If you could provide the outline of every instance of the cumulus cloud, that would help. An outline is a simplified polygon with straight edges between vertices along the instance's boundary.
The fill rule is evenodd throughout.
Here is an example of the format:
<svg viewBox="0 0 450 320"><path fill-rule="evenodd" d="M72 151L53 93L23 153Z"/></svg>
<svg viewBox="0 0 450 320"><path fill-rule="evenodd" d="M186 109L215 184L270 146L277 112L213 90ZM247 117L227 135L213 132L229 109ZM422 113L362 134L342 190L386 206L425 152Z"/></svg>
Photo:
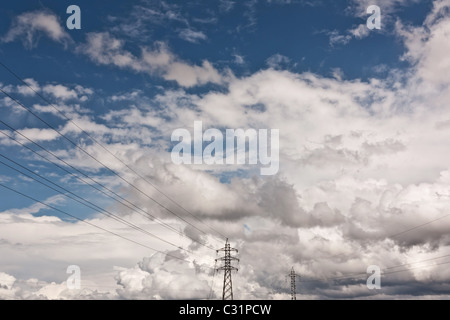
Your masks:
<svg viewBox="0 0 450 320"><path fill-rule="evenodd" d="M434 1L432 12L427 17L422 27L413 27L405 26L399 21L396 25L399 35L404 38L407 49L404 58L414 64L416 68L416 76L422 80L422 84L430 88L428 89L436 88L441 89L441 86L448 86L450 82L446 74L450 69L450 60L446 53L450 49L449 38L450 22L448 18L448 14L450 6L450 2L446 0Z"/></svg>
<svg viewBox="0 0 450 320"><path fill-rule="evenodd" d="M345 80L338 76L328 78L307 72L299 74L272 68L228 80L225 90L197 94L179 90L165 90L150 102L159 107L150 109L133 92L112 97L111 101L124 104L123 108L109 111L102 118L113 124L109 128L89 116L79 117L77 123L103 140L109 148L170 195L175 195L178 202L212 227L227 235L240 250L240 270L234 279L236 298L285 298L289 290L284 284L284 277L292 265L302 277L300 298L448 298L450 273L445 264L450 244L448 212L450 208L450 153L446 144L450 139L449 82L445 75L450 61L445 54L449 40L449 0L436 1L424 25L417 27L397 24L398 37L406 44L404 58L412 64L408 69L392 71L387 79ZM159 254L143 259L136 265L137 257L148 257L148 253L122 243L106 241L106 235L91 232L77 223L68 223L56 218L39 218L29 214L41 208L25 208L21 213L2 212L0 255L10 257L8 263L0 264L5 280L0 281L1 290L11 290L18 277L7 265L27 266L16 247L58 261L59 270L70 261L81 264L98 263L96 274L105 274L119 287L109 291L118 298L152 298L157 299L204 298L208 296L214 257L205 247L190 245L195 254L185 256L160 244L162 250L185 257L188 263ZM261 178L250 167L194 166L176 166L171 161L167 140L173 130L180 127L191 128L194 120L202 120L206 128L280 128L280 171L277 176ZM141 72L157 72L184 85L211 82L212 65L192 66L180 61L163 45L143 50L139 57L125 50L123 43L107 34L91 34L84 51L95 62ZM222 246L220 242L179 224L138 192L125 185L119 185L127 198L193 236L208 240L215 247ZM382 291L370 293L365 286L366 276L336 280L328 278L365 273L367 266L376 264L385 270L403 271L383 276ZM88 151L130 179L135 179L124 166L88 144ZM78 166L89 169L100 169L82 155L67 149L65 157ZM137 138L147 133L144 128L154 127L152 145L143 145L143 139L131 144L125 137ZM135 183L154 197L162 196L139 178ZM49 277L41 271L27 271L27 279ZM129 208L120 213L143 224ZM112 224L113 229L132 236L129 231ZM166 236L155 223L145 222ZM63 273L55 283L61 284L67 276ZM67 126L64 132L76 134L75 129ZM38 233L18 232L34 228ZM114 273L106 268L118 265ZM404 233L423 223L423 227ZM57 242L50 235L60 236ZM213 290L219 292L220 283Z"/></svg>
<svg viewBox="0 0 450 320"><path fill-rule="evenodd" d="M372 5L376 5L380 7L381 12L382 26L381 30L375 30L379 33L390 33L390 30L394 28L396 20L394 20L393 13L399 10L399 9L419 3L419 0L382 0L374 2L369 0L365 0L361 1L357 0L353 0L348 8L348 13L357 17L364 19L364 22L343 32L339 32L338 30L333 30L328 33L330 46L345 45L354 39L359 40L363 39L369 36L372 31L367 28L366 23L366 19L371 15L367 13L367 9Z"/></svg>
<svg viewBox="0 0 450 320"><path fill-rule="evenodd" d="M18 130L19 133L24 135L28 137L32 137L34 141L38 142L43 141L48 141L53 140L59 137L58 133L51 129L50 129L49 129L27 128L29 129L24 129ZM17 133L16 138L16 139L25 143L26 141L23 137L18 134Z"/></svg>
<svg viewBox="0 0 450 320"><path fill-rule="evenodd" d="M371 31L367 28L366 24L361 24L349 30L347 30L344 34L340 33L336 30L329 32L329 37L330 45L334 46L335 45L345 45L349 43L352 39L356 39L359 40L365 38L369 36Z"/></svg>
<svg viewBox="0 0 450 320"><path fill-rule="evenodd" d="M108 33L88 33L86 43L79 47L78 51L90 57L94 62L104 65L113 65L120 68L129 69L136 72L140 72L152 74L160 74L166 80L176 81L180 85L184 87L190 87L210 83L221 84L226 80L226 76L219 73L210 62L205 60L200 66L187 63L176 57L168 48L164 43L156 43L153 48L142 48L140 56L135 56L124 48L124 41L115 38Z"/></svg>
<svg viewBox="0 0 450 320"><path fill-rule="evenodd" d="M75 90L68 89L68 88L62 85L47 85L42 88L44 93L50 94L57 98L64 100L73 99L79 98Z"/></svg>
<svg viewBox="0 0 450 320"><path fill-rule="evenodd" d="M35 95L35 90L36 92L40 91L40 87L37 81L31 78L27 78L23 80L30 86L31 87L25 86L27 85L9 85L3 86L2 84L2 88L5 92L12 93L16 93L20 94L24 96L31 96Z"/></svg>
<svg viewBox="0 0 450 320"><path fill-rule="evenodd" d="M17 279L5 273L0 273L0 279L12 279L10 282L10 286L0 286L0 299L5 300L87 300L97 300L116 299L117 295L106 292L102 292L86 288L74 290L68 289L66 283L58 283L52 282L50 283L33 278L25 280Z"/></svg>
<svg viewBox="0 0 450 320"><path fill-rule="evenodd" d="M2 256L8 256L9 259L0 261L0 299L93 299L120 298L114 288L134 291L125 280L125 270L135 264L137 256L147 256L149 249L116 237L81 222L66 221L54 216L34 216L46 208L43 204L37 204L18 210L0 212L1 227L0 250ZM135 241L143 243L158 250L165 251L169 248L142 233L142 238L123 225L99 215L99 217L87 220L92 224L101 226ZM206 254L204 258L199 260L195 266L174 261L167 257L154 256L155 263L165 261L167 270L185 268L187 281L192 278L196 284L195 276L196 272L205 273L205 278L208 278L204 267L206 261L212 258L212 254ZM159 225L156 229L151 225L156 224L148 219L123 215L123 218L137 224L146 229L175 243L180 243L179 237L176 233L172 235ZM78 265L81 270L81 289L72 290L67 289L66 282L70 275L66 272L68 265ZM59 197L46 199L46 203L56 206L61 205L63 199ZM206 284L202 281L198 281L198 291L203 292ZM115 275L123 277L118 286ZM150 265L145 265L142 270L150 272ZM91 268L92 259L96 260L96 268ZM180 253L172 252L172 255L184 256ZM10 274L19 273L20 279ZM122 266L118 269L112 269L117 264ZM172 224L173 228L178 228L177 223ZM158 285L156 279L153 285Z"/></svg>
<svg viewBox="0 0 450 320"><path fill-rule="evenodd" d="M358 39L361 39L368 36L370 33L370 31L365 24L361 24L359 25L353 29L352 29L349 31L351 35Z"/></svg>
<svg viewBox="0 0 450 320"><path fill-rule="evenodd" d="M48 37L52 40L66 45L70 44L71 38L61 25L57 16L49 11L38 10L38 11L26 12L16 17L13 22L9 30L2 38L2 42L11 42L20 39L27 49L31 49L37 46L40 36L44 35Z"/></svg>
<svg viewBox="0 0 450 320"><path fill-rule="evenodd" d="M49 97L51 101L55 101L55 104L68 102L68 100L75 104L67 105L60 105L57 107L66 113L71 114L75 110L78 112L85 113L88 111L80 107L79 103L85 103L95 92L90 88L81 86L77 84L73 85L53 84L52 83L42 84L31 78L27 78L23 81L27 84L13 85L0 85L4 91L13 94L18 94L24 97L31 97L40 94ZM40 105L36 104L33 109L44 112L50 112L58 115L58 112L53 107Z"/></svg>
<svg viewBox="0 0 450 320"><path fill-rule="evenodd" d="M432 78L426 71L435 68L434 62L445 68L446 59L426 60L429 55L439 54L442 46L432 44L436 37L447 43L445 37L448 18L442 2L437 2L425 25L418 28L399 27L399 34L405 41L407 51L405 56L414 65L404 75L381 81L375 78L367 82L323 78L310 73L294 74L287 71L266 70L232 81L226 93L213 92L197 97L180 93L191 102L177 108L180 113L177 125L188 127L193 119L201 117L205 124L218 127L248 127L281 128L282 160L281 172L278 178L264 182L256 178L233 179L226 185L208 177L207 173L195 173L204 189L191 188L192 195L182 187L192 180L191 169L167 166L181 186L170 188L166 179L165 186L193 211L210 219L211 211L219 212L220 220L229 222L221 227L232 239L242 239L242 272L237 277L243 281L241 297L279 297L268 288L279 281L276 277L266 280L267 268L272 275L288 271L286 265L293 264L307 278L323 278L351 273L364 273L368 265L377 264L383 268L446 254L449 240L445 232L450 225L447 219L406 234L401 233L419 224L446 216L450 199L438 195L448 194L448 163L450 156L445 146L449 133L441 119L448 119L448 111L441 102L448 96L447 80L438 73ZM427 268L390 275L385 294L400 297L434 294L448 295L448 290L429 277L436 272L443 278L448 277L444 267L433 264ZM345 293L323 281L308 287L304 297L374 297L374 293L367 293L364 276L361 280L344 280L352 289ZM287 252L282 266L265 262L265 269L257 267L259 259L267 258L265 252ZM170 108L174 93L168 92L158 100ZM160 171L149 174L153 180L167 175ZM261 105L260 112L247 112L254 105ZM195 201L199 194L209 194L204 201ZM423 282L420 286L408 285L413 279ZM204 190L216 190L219 195L215 199L215 194Z"/></svg>
<svg viewBox="0 0 450 320"><path fill-rule="evenodd" d="M154 299L158 300L163 299L167 300L198 299L205 299L210 295L211 275L213 271L209 268L205 270L189 263L165 256L161 254L157 254L149 258L145 258L141 261L133 268L121 270L116 277L117 283L122 287L116 291L120 297L126 299Z"/></svg>
<svg viewBox="0 0 450 320"><path fill-rule="evenodd" d="M81 102L84 102L94 93L92 89L88 88L84 88L84 87L80 85L76 85L71 88L67 86L60 84L47 84L42 87L42 92L53 97L60 101L73 100L77 100Z"/></svg>
<svg viewBox="0 0 450 320"><path fill-rule="evenodd" d="M191 29L184 29L179 32L179 37L184 40L193 43L197 43L202 40L206 40L208 38L207 37L204 33L200 31L196 31Z"/></svg>

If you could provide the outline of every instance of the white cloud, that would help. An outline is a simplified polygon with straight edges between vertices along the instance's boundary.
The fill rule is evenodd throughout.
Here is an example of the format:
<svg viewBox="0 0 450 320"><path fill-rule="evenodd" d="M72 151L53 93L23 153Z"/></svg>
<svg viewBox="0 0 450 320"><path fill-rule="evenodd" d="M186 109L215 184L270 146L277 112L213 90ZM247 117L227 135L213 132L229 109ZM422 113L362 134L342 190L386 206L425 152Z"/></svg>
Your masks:
<svg viewBox="0 0 450 320"><path fill-rule="evenodd" d="M348 34L341 34L336 30L334 30L328 33L329 37L330 45L333 46L337 44L341 44L344 45L350 42L352 38L352 36Z"/></svg>
<svg viewBox="0 0 450 320"><path fill-rule="evenodd" d="M42 92L47 93L45 94L51 95L55 98L62 101L71 100L79 100L80 102L84 102L88 100L89 96L93 95L94 91L90 88L86 88L80 85L76 85L71 88L61 84L47 84L42 87Z"/></svg>
<svg viewBox="0 0 450 320"><path fill-rule="evenodd" d="M210 290L210 275L212 270L208 269L204 270L195 265L191 265L187 262L165 257L161 254L157 254L149 258L145 258L133 268L121 270L116 277L117 282L122 288L117 290L120 297L127 299L161 299L170 300L174 299L178 300L183 299L205 299L209 296Z"/></svg>
<svg viewBox="0 0 450 320"><path fill-rule="evenodd" d="M163 77L167 80L172 80L176 81L180 85L185 87L189 87L211 83L221 84L224 78L219 73L212 65L209 61L203 61L201 66L194 65L194 66L187 64L183 62L175 62L169 65L167 70Z"/></svg>
<svg viewBox="0 0 450 320"><path fill-rule="evenodd" d="M80 102L84 102L95 93L91 88L84 87L80 85L73 85L70 87L60 84L40 84L32 78L27 78L23 80L27 85L23 84L17 85L9 85L3 86L1 83L3 90L9 93L17 93L25 97L29 96L33 96L37 93L44 93L62 101L74 99L78 99Z"/></svg>
<svg viewBox="0 0 450 320"><path fill-rule="evenodd" d="M124 42L111 36L109 33L89 33L87 36L87 42L79 48L79 52L83 53L90 57L93 61L99 64L107 65L111 64L121 68L131 69L132 71L153 74L159 74L166 80L172 80L185 87L189 87L211 83L222 84L225 80L225 76L220 74L212 65L211 63L205 60L201 66L189 64L179 59L162 43L156 43L153 49L149 48L143 48L140 57L135 56L130 52L124 49Z"/></svg>
<svg viewBox="0 0 450 320"><path fill-rule="evenodd" d="M58 104L54 103L53 105L60 111L65 115L71 118L81 114L88 114L92 113L92 110L86 108L82 108L79 104L68 104L70 105L62 104ZM59 117L65 119L52 105L46 105L36 104L32 106L35 111L45 113L49 113ZM83 96L80 100L80 102L84 102Z"/></svg>
<svg viewBox="0 0 450 320"><path fill-rule="evenodd" d="M184 40L193 43L197 43L202 40L206 40L208 38L207 37L204 33L200 31L196 31L191 29L184 29L179 32L179 37Z"/></svg>
<svg viewBox="0 0 450 320"><path fill-rule="evenodd" d="M126 124L127 126L138 125L145 125L157 128L164 125L164 123L160 117L154 112L149 112L145 113L134 106L130 108L118 111L111 111L103 117L108 123L117 122L115 123Z"/></svg>
<svg viewBox="0 0 450 320"><path fill-rule="evenodd" d="M379 33L389 33L394 28L395 22L393 13L399 10L399 9L419 3L419 0L379 0L375 2L371 0L352 0L352 2L348 9L348 13L364 19L364 22L344 32L341 32L334 30L328 33L329 37L330 46L341 45L345 45L354 39L360 40L369 36L373 32L367 28L365 20L371 15L367 13L367 8L372 5L376 5L380 7L382 24L381 30L375 30Z"/></svg>
<svg viewBox="0 0 450 320"><path fill-rule="evenodd" d="M360 40L369 36L371 31L367 28L366 24L360 24L352 29L348 30L343 34L340 33L336 30L332 31L328 33L330 41L330 45L334 46L335 45L345 45L349 43L352 39L356 39Z"/></svg>
<svg viewBox="0 0 450 320"><path fill-rule="evenodd" d="M136 99L143 93L139 90L135 90L133 91L125 94L117 95L113 95L111 98L111 100L115 102L120 101L131 101Z"/></svg>
<svg viewBox="0 0 450 320"><path fill-rule="evenodd" d="M32 95L36 94L32 91L39 91L40 89L39 85L37 81L31 78L26 78L28 79L24 79L24 83L25 82L32 88L30 89L29 87L25 85L21 85L17 86L17 89L18 93L19 93L26 96L27 95Z"/></svg>
<svg viewBox="0 0 450 320"><path fill-rule="evenodd" d="M2 289L5 290L10 290L15 282L16 280L16 278L12 276L2 272L0 272L0 293Z"/></svg>
<svg viewBox="0 0 450 320"><path fill-rule="evenodd" d="M447 53L450 51L450 38L449 34L450 28L450 19L448 19L450 7L450 1L446 0L440 0L434 2L433 10L427 17L422 27L405 27L399 21L397 24L398 33L404 38L407 49L404 57L414 64L416 68L416 75L422 81L421 85L429 88L427 89L437 88L441 89L440 86L446 86L450 85L450 81L447 75L450 70L450 59Z"/></svg>
<svg viewBox="0 0 450 320"><path fill-rule="evenodd" d="M357 16L361 16L366 17L367 15L366 11L369 6L375 4L379 6L384 17L394 12L400 8L415 4L419 2L419 0L379 0L375 1L369 0L352 0L353 4L353 9Z"/></svg>
<svg viewBox="0 0 450 320"><path fill-rule="evenodd" d="M138 61L131 53L127 52L123 49L123 42L110 36L108 33L87 33L87 42L79 50L90 57L95 62L101 64L112 64L121 67L129 67L137 71L141 71L142 69L139 65Z"/></svg>
<svg viewBox="0 0 450 320"><path fill-rule="evenodd" d="M37 142L44 141L48 141L53 140L59 137L58 133L51 129L50 129L49 129L27 128L29 129L24 129L18 130L18 132L32 139ZM24 143L28 142L27 140L23 138L19 135L16 135L16 139L21 142Z"/></svg>
<svg viewBox="0 0 450 320"><path fill-rule="evenodd" d="M86 95L86 96L93 95L94 93L94 92L91 88L87 88L80 85L76 85L75 88L75 89L79 94Z"/></svg>
<svg viewBox="0 0 450 320"><path fill-rule="evenodd" d="M31 89L26 85L9 85L3 86L1 83L2 88L5 92L12 93L18 93L24 96L31 96L35 95L35 91L37 92L41 90L37 81L31 78L24 79L24 81L33 89Z"/></svg>
<svg viewBox="0 0 450 320"><path fill-rule="evenodd" d="M236 54L233 55L235 59L234 58L234 63L238 64L239 65L243 64L245 63L245 59L242 55Z"/></svg>
<svg viewBox="0 0 450 320"><path fill-rule="evenodd" d="M337 71L332 79L305 72L301 74L273 69L263 70L238 78L229 78L224 91L212 91L198 95L179 90L162 92L151 102L160 108L148 109L133 95L117 96L116 103L123 103L129 98L133 104L107 113L103 118L115 126L106 127L87 117L75 119L79 125L100 138L112 136L119 141L102 140L108 147L167 193L208 224L229 236L240 250L240 272L234 276L235 295L239 298L286 298L289 288L283 286L284 276L293 264L304 280L365 272L368 265L376 264L383 268L434 258L448 254L450 219L446 218L402 235L395 235L414 226L448 215L450 208L450 152L448 147L450 112L447 106L450 99L447 66L448 22L447 1L437 1L424 26L413 28L398 24L397 32L406 45L405 57L413 64L410 69L392 72L387 79L344 80ZM197 262L201 267L156 255L142 260L135 267L136 257L148 256L147 251L119 241L109 241L109 235L94 232L79 223L70 224L55 218L35 218L30 213L40 208L33 208L0 214L1 256L7 256L9 261L0 260L0 270L7 274L3 290L10 290L10 283L21 283L11 266L18 266L26 279L51 277L44 270L52 270L55 284L45 283L44 296L57 297L65 295L58 289L66 277L63 266L76 263L95 269L91 277L102 275L107 278L104 285L110 285L115 277L121 288L109 290L120 298L206 298L210 278L205 267L214 265L214 252L193 246L194 255L187 258ZM253 175L252 168L244 167L237 177L235 167L179 166L172 164L165 144L172 130L180 127L191 128L194 120L202 120L205 127L228 128L280 128L280 172L278 176L263 178ZM450 273L447 266L430 262L427 268L387 275L382 294L369 292L365 286L366 277L356 281L302 283L301 298L448 298ZM159 70L164 77L178 60L164 47L149 49L139 57L127 54L122 43L109 39L105 53L100 47L90 53L97 63L115 65L141 72ZM168 216L135 191L117 183L129 199L160 217ZM151 143L161 144L144 147L139 143L126 143L128 137L142 137L147 126L156 126L161 139ZM122 165L93 146L87 146L88 151L129 178L134 178ZM202 65L199 71L188 69L191 75L182 79L181 73L172 76L185 85L207 80L202 73L208 66ZM83 168L99 169L74 150L67 150L65 158ZM167 236L167 232L123 209L122 214ZM95 222L105 224L126 235L136 234L96 217ZM134 181L152 196L161 197L156 191L140 180ZM220 175L226 171L230 177L227 183L220 181ZM42 264L42 268L25 269L37 261ZM75 134L74 128L67 126L64 132ZM114 274L110 270L112 265L119 266ZM219 293L220 285L216 283L215 292ZM195 235L193 230L186 228L187 233ZM222 245L211 241L216 248Z"/></svg>
<svg viewBox="0 0 450 320"><path fill-rule="evenodd" d="M365 24L361 24L359 25L353 29L349 30L349 33L355 37L357 39L361 39L367 37L370 33L370 31Z"/></svg>
<svg viewBox="0 0 450 320"><path fill-rule="evenodd" d="M33 11L24 13L16 17L15 18L8 32L2 38L2 42L11 42L20 39L26 48L31 49L37 46L40 35L44 34L51 39L56 42L62 43L66 46L71 40L71 38L61 25L58 17L51 12L45 11Z"/></svg>
<svg viewBox="0 0 450 320"><path fill-rule="evenodd" d="M67 87L63 85L57 84L59 85L46 85L42 88L43 92L51 95L58 99L64 100L77 99L78 95L76 91Z"/></svg>
<svg viewBox="0 0 450 320"><path fill-rule="evenodd" d="M136 257L148 255L149 250L80 222L67 222L52 216L33 216L46 207L42 205L34 205L30 207L0 213L0 254L9 258L0 260L0 299L100 299L117 297L115 290L118 286L114 276L125 275L124 268L130 268L136 263ZM161 243L143 233L135 234L133 230L104 217L100 216L87 221L133 240L162 251L177 249L166 244ZM183 242L176 233L171 232L150 220L137 215L133 216L122 214L122 218L138 225L155 234L181 246ZM81 290L68 290L65 282L69 276L66 272L67 267L74 264L81 268ZM188 277L195 280L195 272L189 264L185 264L186 272L193 274ZM61 199L56 197L46 200L47 203L57 206ZM169 270L184 265L167 260ZM205 261L212 258L213 254L205 252ZM113 265L120 265L120 273L113 269ZM122 287L131 285L124 280L120 282ZM167 220L175 228L179 228L178 224ZM203 261L198 261L197 267L205 265ZM11 275L19 273L20 279ZM203 282L199 282L200 288L204 286Z"/></svg>
<svg viewBox="0 0 450 320"><path fill-rule="evenodd" d="M0 286L0 299L5 300L56 300L54 299L63 300L97 300L113 299L117 298L117 295L106 292L100 289L99 291L86 288L74 290L69 290L65 282L59 283L52 282L50 283L33 278L25 280L19 279L17 280L13 277L5 273L0 273L0 279L13 279L10 286L4 287Z"/></svg>
<svg viewBox="0 0 450 320"><path fill-rule="evenodd" d="M220 0L219 8L223 11L228 12L234 8L235 2L236 1L226 0Z"/></svg>
<svg viewBox="0 0 450 320"><path fill-rule="evenodd" d="M273 55L266 60L266 64L271 68L279 68L283 66L285 66L290 63L290 59L287 57L278 53Z"/></svg>

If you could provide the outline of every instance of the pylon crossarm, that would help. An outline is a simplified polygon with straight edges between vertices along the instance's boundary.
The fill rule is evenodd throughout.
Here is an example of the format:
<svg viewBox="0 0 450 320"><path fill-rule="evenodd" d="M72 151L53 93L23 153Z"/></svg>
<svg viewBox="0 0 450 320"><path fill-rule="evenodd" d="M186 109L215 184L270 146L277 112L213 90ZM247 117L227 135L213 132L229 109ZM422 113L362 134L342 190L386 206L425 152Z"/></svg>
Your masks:
<svg viewBox="0 0 450 320"><path fill-rule="evenodd" d="M231 256L227 256L225 257L221 257L217 259L216 258L216 262L218 260L224 261L222 260L227 260L240 261L239 259Z"/></svg>
<svg viewBox="0 0 450 320"><path fill-rule="evenodd" d="M216 271L224 271L228 270L233 271L238 271L239 269L235 267L229 266L230 267L224 266L223 267L217 268Z"/></svg>
<svg viewBox="0 0 450 320"><path fill-rule="evenodd" d="M216 250L217 254L219 251L227 251L234 252L238 253L238 250L233 248L227 248L226 247Z"/></svg>

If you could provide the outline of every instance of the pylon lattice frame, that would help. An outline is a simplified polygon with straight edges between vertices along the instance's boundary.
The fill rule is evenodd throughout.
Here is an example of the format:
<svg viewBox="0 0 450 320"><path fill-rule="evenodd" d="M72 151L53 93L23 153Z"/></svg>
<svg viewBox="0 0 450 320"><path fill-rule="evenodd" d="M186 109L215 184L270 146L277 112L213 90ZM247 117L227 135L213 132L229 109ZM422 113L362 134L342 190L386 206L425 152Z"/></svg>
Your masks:
<svg viewBox="0 0 450 320"><path fill-rule="evenodd" d="M291 271L288 276L290 277L291 281L291 300L296 300L296 278L300 276L298 275L297 275L294 269L294 267L292 267Z"/></svg>
<svg viewBox="0 0 450 320"><path fill-rule="evenodd" d="M224 252L224 256L220 258L216 259L216 263L218 260L223 261L223 265L215 270L218 271L224 271L223 292L222 296L222 300L233 300L232 276L231 275L232 271L238 271L238 268L232 266L232 261L240 261L237 258L232 256L230 252L234 252L238 253L237 249L231 247L227 238L226 242L225 247L218 250L217 249L217 253L222 250Z"/></svg>

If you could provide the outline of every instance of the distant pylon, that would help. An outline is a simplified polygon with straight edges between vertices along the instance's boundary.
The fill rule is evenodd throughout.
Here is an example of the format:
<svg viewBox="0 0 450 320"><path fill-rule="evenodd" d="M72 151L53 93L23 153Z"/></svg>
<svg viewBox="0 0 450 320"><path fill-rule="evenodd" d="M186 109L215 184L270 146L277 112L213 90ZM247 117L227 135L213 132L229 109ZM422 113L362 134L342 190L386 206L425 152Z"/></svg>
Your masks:
<svg viewBox="0 0 450 320"><path fill-rule="evenodd" d="M292 267L291 271L288 276L290 277L291 281L291 300L296 300L296 277L300 277L301 276L297 275L294 269L294 267Z"/></svg>
<svg viewBox="0 0 450 320"><path fill-rule="evenodd" d="M219 271L224 271L224 276L223 289L222 300L233 300L233 295L232 280L231 271L238 271L238 269L232 266L232 261L238 261L240 260L230 255L232 251L238 253L238 249L231 248L227 238L226 243L224 248L217 250L217 252L222 251L224 252L224 256L216 260L216 263L218 260L223 261L223 265L216 270Z"/></svg>

